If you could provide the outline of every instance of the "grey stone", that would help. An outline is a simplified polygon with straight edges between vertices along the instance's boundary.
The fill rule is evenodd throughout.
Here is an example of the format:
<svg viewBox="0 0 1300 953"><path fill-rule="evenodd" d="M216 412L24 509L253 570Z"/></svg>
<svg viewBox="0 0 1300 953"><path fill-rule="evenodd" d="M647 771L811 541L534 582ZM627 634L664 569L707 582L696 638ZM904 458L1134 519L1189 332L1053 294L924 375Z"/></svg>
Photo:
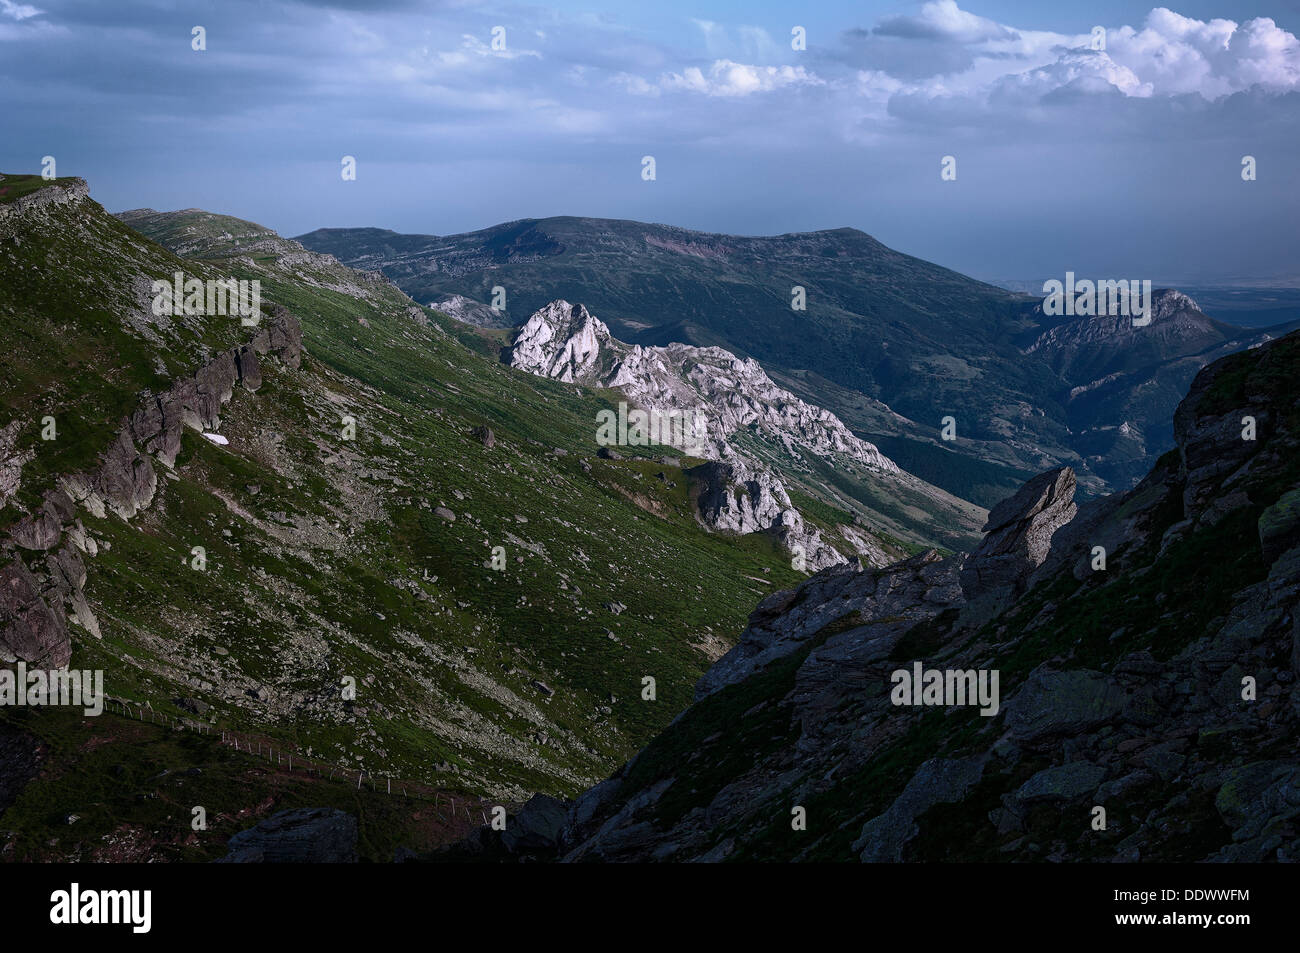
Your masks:
<svg viewBox="0 0 1300 953"><path fill-rule="evenodd" d="M851 845L863 862L902 862L905 846L920 832L915 819L935 804L960 801L981 778L985 762L983 758L947 759L936 758L923 763L887 811L865 823L859 838Z"/></svg>
<svg viewBox="0 0 1300 953"><path fill-rule="evenodd" d="M1006 705L1006 719L1013 738L1023 742L1033 742L1055 735L1069 735L1100 726L1118 718L1124 710L1125 692L1100 673L1086 670L1054 671L1039 667L1032 673L1024 686Z"/></svg>
<svg viewBox="0 0 1300 953"><path fill-rule="evenodd" d="M331 808L305 808L281 812L232 837L228 843L228 854L217 863L352 863L357 861L358 828L356 818L350 814Z"/></svg>
<svg viewBox="0 0 1300 953"><path fill-rule="evenodd" d="M1014 794L1015 799L1025 805L1043 801L1074 800L1096 791L1106 775L1106 769L1085 761L1075 761L1045 769L1030 777Z"/></svg>

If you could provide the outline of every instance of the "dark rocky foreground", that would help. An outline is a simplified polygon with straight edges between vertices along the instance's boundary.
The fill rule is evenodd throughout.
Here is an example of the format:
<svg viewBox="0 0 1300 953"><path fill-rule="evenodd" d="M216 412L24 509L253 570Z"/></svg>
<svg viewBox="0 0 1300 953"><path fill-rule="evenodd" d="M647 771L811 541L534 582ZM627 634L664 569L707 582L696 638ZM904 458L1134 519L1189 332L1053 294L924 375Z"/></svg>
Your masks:
<svg viewBox="0 0 1300 953"><path fill-rule="evenodd" d="M736 646L700 680L695 704L614 775L569 804L535 797L501 833L486 829L452 854L579 861L812 860L1286 861L1300 859L1300 506L1300 334L1294 334L1203 368L1174 416L1177 445L1134 490L1076 506L1074 474L1066 467L1041 474L993 511L976 551L944 558L932 551L879 570L839 565L762 601ZM974 705L900 706L891 702L891 674L919 663L930 669L998 672L1001 698L996 714L983 716Z"/></svg>

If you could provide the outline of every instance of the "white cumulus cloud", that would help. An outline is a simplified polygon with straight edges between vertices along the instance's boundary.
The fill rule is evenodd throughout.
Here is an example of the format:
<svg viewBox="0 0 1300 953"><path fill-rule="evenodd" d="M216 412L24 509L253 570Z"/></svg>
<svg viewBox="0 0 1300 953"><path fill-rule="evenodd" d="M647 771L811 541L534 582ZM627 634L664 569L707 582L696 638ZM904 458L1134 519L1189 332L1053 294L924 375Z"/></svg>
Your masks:
<svg viewBox="0 0 1300 953"><path fill-rule="evenodd" d="M659 81L659 88L665 90L684 90L712 96L735 97L792 86L823 85L824 81L801 66L768 66L748 65L721 58L714 62L706 72L698 67L689 67L678 73L666 73Z"/></svg>

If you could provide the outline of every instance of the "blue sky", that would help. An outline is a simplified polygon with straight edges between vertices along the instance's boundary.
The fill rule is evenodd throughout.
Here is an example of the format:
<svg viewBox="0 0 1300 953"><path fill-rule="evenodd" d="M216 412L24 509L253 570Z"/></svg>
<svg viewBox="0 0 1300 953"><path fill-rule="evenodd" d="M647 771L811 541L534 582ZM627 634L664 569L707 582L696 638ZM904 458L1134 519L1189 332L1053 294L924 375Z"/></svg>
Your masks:
<svg viewBox="0 0 1300 953"><path fill-rule="evenodd" d="M1241 278L1300 277L1300 5L1293 0L1185 0L1172 9L1112 0L1086 3L960 0L920 2L567 2L550 6L402 0L223 0L215 2L0 0L0 170L39 171L41 156L54 155L61 175L82 175L108 209L200 207L245 217L291 235L321 226L373 226L446 235L525 217L567 214L640 219L716 231L759 235L852 225L899 249L981 277L1124 276L1187 284ZM358 160L355 182L339 175L345 154ZM1257 180L1241 180L1244 155L1256 157ZM945 155L956 157L956 180L939 177ZM644 155L656 157L656 180L641 179ZM195 25L206 28L206 51L191 49ZM807 50L790 48L795 25L806 30ZM1105 50L1093 49L1092 28L1105 28ZM493 27L504 27L505 49L492 49Z"/></svg>

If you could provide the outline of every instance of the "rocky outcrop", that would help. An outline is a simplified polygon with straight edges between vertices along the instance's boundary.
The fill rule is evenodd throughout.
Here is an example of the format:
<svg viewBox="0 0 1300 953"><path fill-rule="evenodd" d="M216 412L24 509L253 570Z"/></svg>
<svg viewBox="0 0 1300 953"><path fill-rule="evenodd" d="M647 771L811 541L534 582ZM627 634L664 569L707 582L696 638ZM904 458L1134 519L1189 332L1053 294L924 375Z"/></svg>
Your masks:
<svg viewBox="0 0 1300 953"><path fill-rule="evenodd" d="M1073 469L1064 467L1041 474L1024 484L1018 492L992 509L983 530L985 536L980 545L966 561L962 573L962 585L968 599L995 593L1013 595L1023 591L1031 575L1048 558L1053 534L1075 516L1076 508L1073 499L1076 484Z"/></svg>
<svg viewBox="0 0 1300 953"><path fill-rule="evenodd" d="M793 505L783 485L770 471L752 468L739 458L733 457L730 462L710 462L688 471L699 487L697 507L699 520L712 531L745 534L763 532L771 534L784 548L802 561L803 567L812 572L846 562L845 557L823 540L818 530L808 526Z"/></svg>
<svg viewBox="0 0 1300 953"><path fill-rule="evenodd" d="M229 853L217 863L357 863L358 824L354 816L340 810L325 808L305 808L281 812L232 837L228 843Z"/></svg>
<svg viewBox="0 0 1300 953"><path fill-rule="evenodd" d="M42 214L47 208L78 203L88 198L89 192L87 183L81 177L61 180L53 180L48 184L9 203L0 204L0 226L22 217Z"/></svg>
<svg viewBox="0 0 1300 953"><path fill-rule="evenodd" d="M806 403L773 383L754 359L741 359L719 347L702 348L676 343L663 347L630 346L613 338L607 326L582 306L557 299L533 314L517 333L510 355L511 366L564 382L621 390L634 406L666 420L688 418L692 428L684 443L679 434L661 435L660 441L712 462L691 472L703 485L698 497L700 522L714 531L741 533L768 532L811 572L845 561L844 555L812 529L792 504L782 482L769 467L737 451L727 439L740 431L752 431L767 439L798 464L806 453L828 458L840 455L880 474L901 475L901 471L873 445L855 436L833 413ZM865 534L844 534L844 543L873 565L889 561L877 542Z"/></svg>
<svg viewBox="0 0 1300 953"><path fill-rule="evenodd" d="M711 459L726 457L725 440L738 431L750 427L798 455L799 450L821 456L840 454L881 472L897 473L899 468L873 445L857 437L831 412L809 404L776 385L754 359L742 359L724 349L675 343L662 347L631 346L614 339L608 327L581 305L558 300L535 312L517 334L510 356L511 366L554 379L622 390L636 407L665 414L700 410L707 423Z"/></svg>
<svg viewBox="0 0 1300 953"><path fill-rule="evenodd" d="M702 698L728 685L738 683L777 659L793 653L825 632L828 626L850 624L851 631L885 622L904 624L904 628L965 603L957 577L963 556L944 558L932 550L884 568L864 570L856 560L821 571L795 589L774 593L758 605L734 648L721 657L696 684L696 699Z"/></svg>
<svg viewBox="0 0 1300 953"><path fill-rule="evenodd" d="M221 353L161 394L147 396L124 422L94 471L64 475L58 488L47 491L40 507L14 523L0 542L0 556L19 551L51 553L45 566L32 566L15 557L0 574L0 657L56 668L67 664L72 654L66 616L75 619L91 636L100 637L99 625L84 594L85 570L80 554L95 556L94 544L76 517L79 505L100 519L110 513L129 521L151 505L159 487L155 461L171 469L180 450L182 429L209 430L219 427L221 406L232 398L237 383L253 391L263 383L258 355L273 355L293 369L300 365L303 333L295 316L278 308L250 342ZM0 433L16 432L12 424Z"/></svg>

